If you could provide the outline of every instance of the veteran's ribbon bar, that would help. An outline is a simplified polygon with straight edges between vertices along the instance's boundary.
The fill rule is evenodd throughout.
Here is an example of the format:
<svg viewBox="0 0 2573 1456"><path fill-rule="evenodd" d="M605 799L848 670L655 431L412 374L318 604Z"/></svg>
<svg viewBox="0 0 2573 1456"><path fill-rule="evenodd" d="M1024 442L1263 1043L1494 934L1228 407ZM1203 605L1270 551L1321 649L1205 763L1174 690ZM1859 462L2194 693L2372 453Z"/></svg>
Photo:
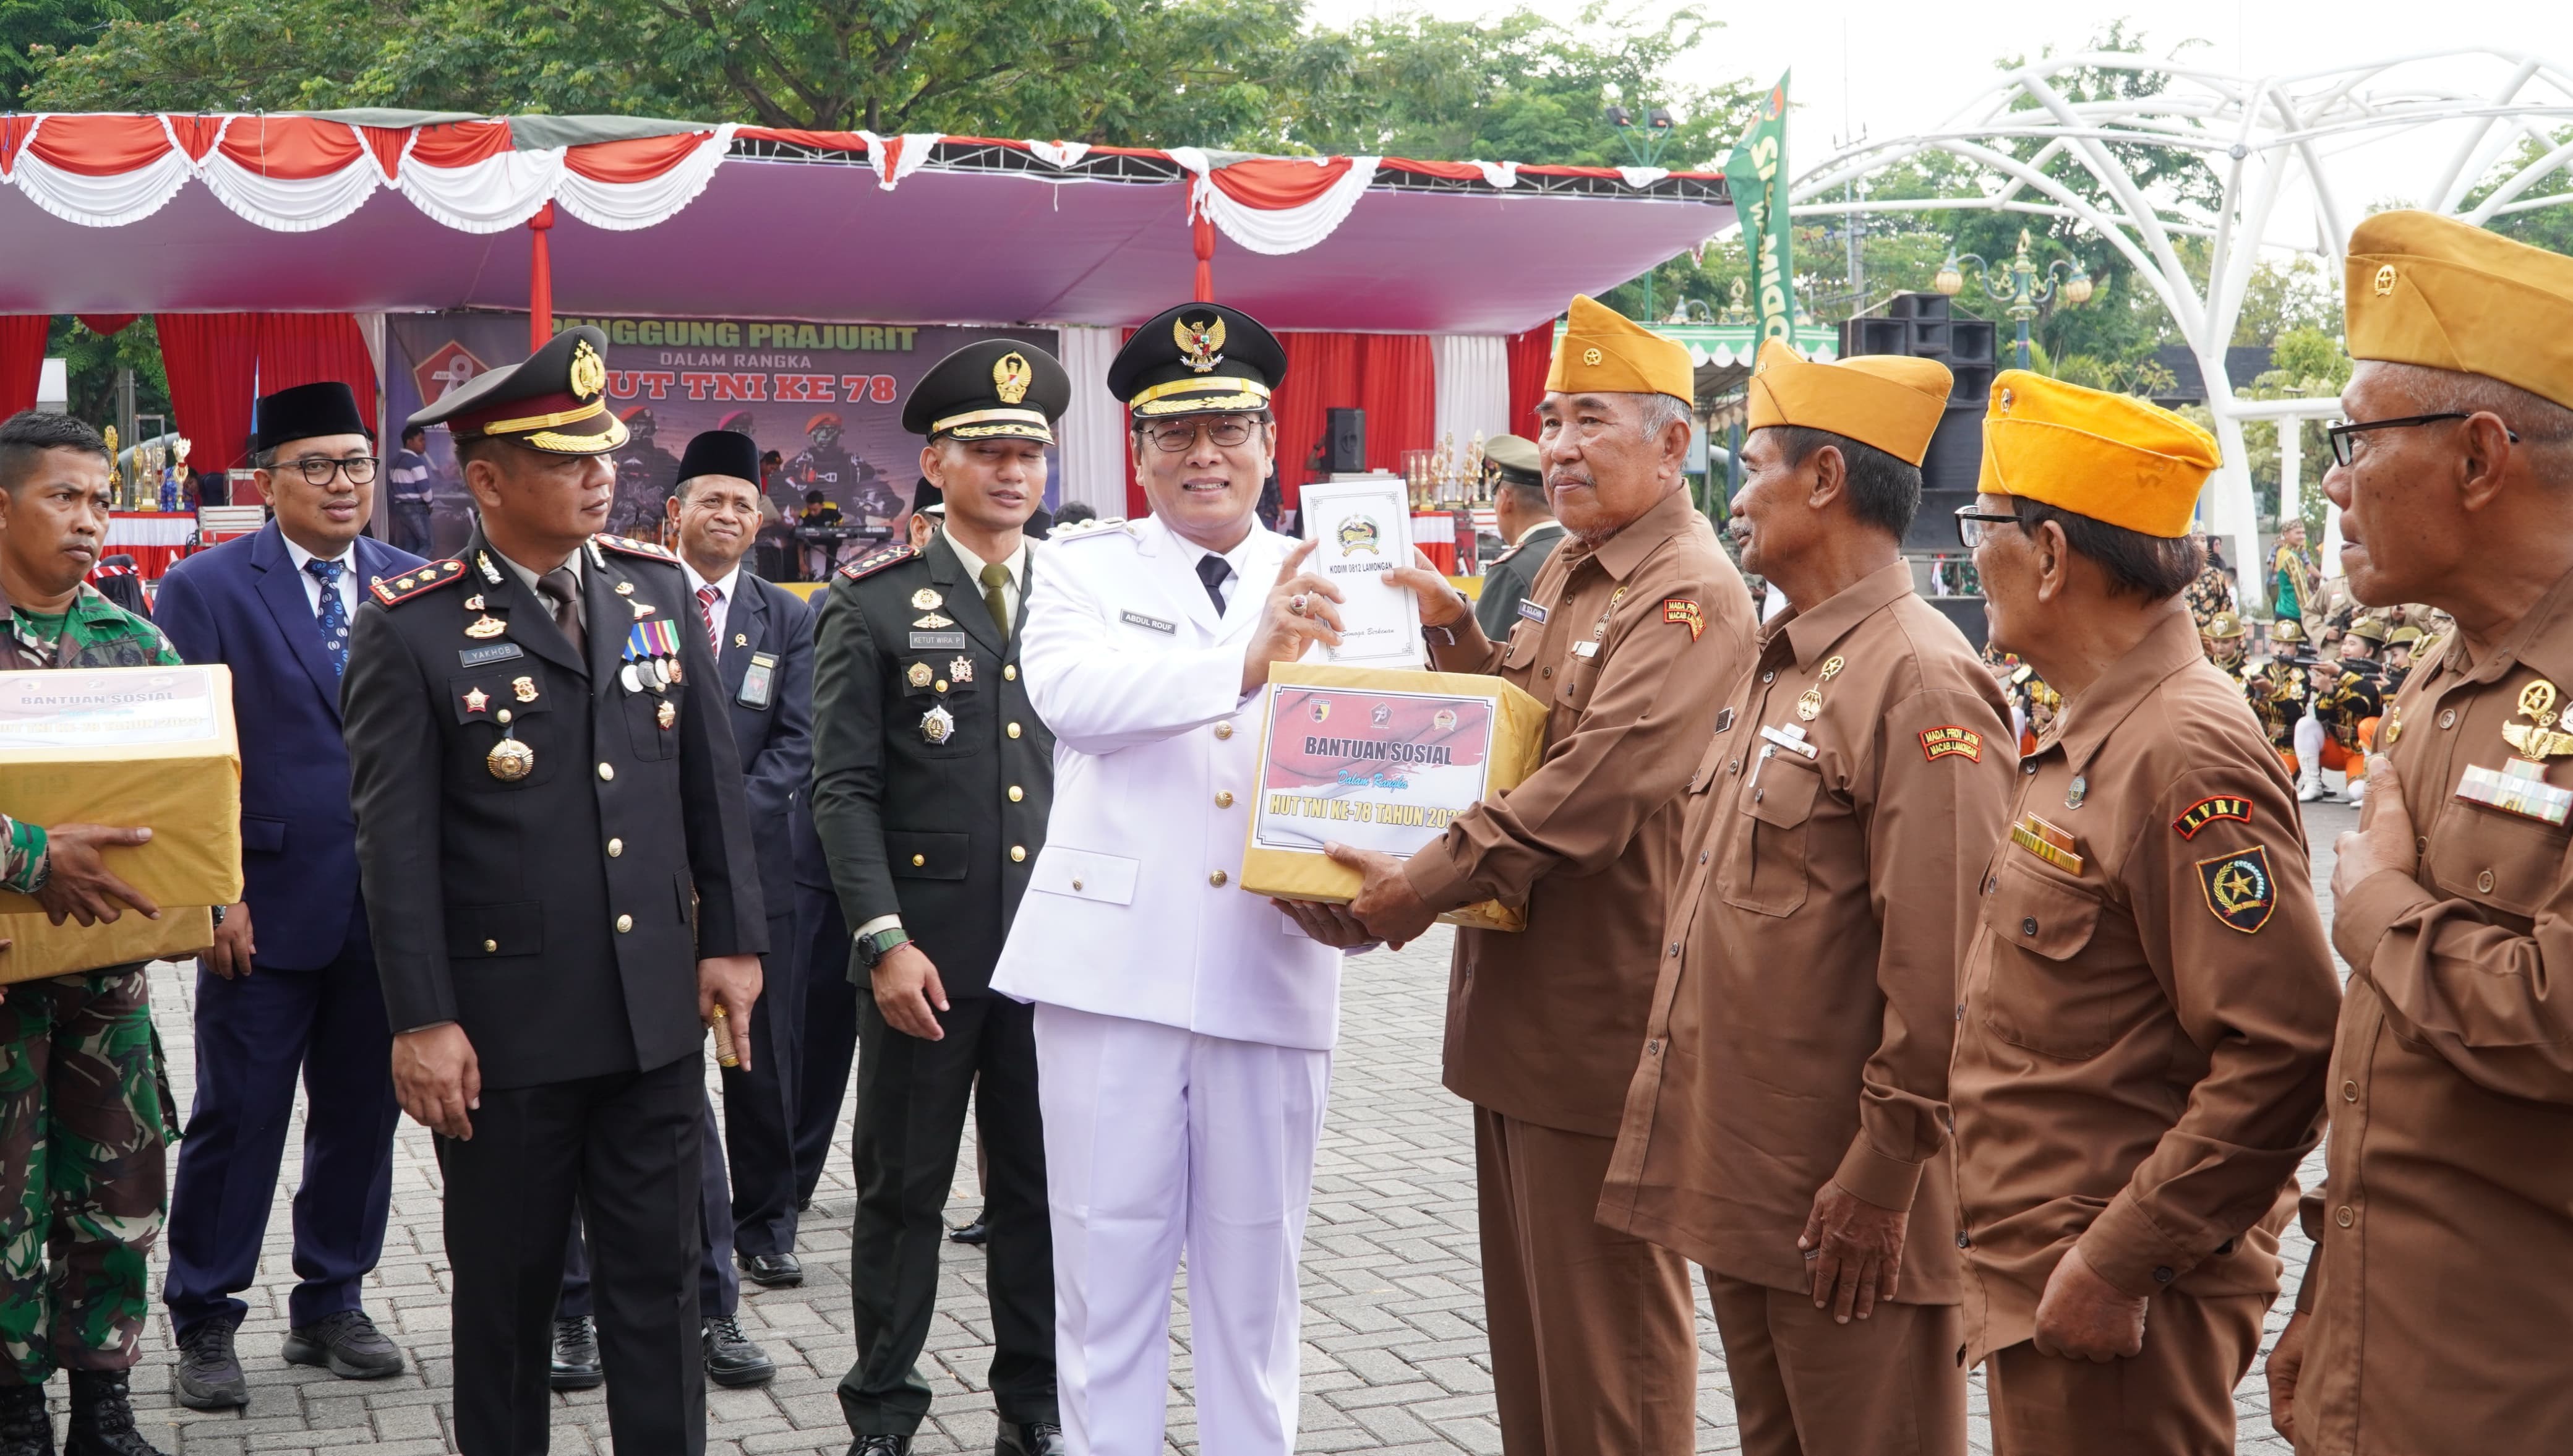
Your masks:
<svg viewBox="0 0 2573 1456"><path fill-rule="evenodd" d="M2544 763L2513 758L2500 770L2468 765L2455 792L2456 799L2561 827L2573 813L2573 790L2546 783Z"/></svg>

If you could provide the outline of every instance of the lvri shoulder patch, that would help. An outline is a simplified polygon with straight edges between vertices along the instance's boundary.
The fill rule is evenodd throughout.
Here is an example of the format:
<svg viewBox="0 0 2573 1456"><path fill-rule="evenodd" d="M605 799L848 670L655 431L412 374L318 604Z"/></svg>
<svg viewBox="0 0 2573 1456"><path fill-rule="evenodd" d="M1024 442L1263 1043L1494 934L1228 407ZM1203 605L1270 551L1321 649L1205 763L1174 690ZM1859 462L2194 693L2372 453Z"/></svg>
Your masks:
<svg viewBox="0 0 2573 1456"><path fill-rule="evenodd" d="M1671 598L1663 602L1663 618L1665 622L1682 624L1688 627L1693 643L1702 635L1705 624L1699 603L1693 599Z"/></svg>
<svg viewBox="0 0 2573 1456"><path fill-rule="evenodd" d="M2171 827L2184 840L2192 839L2195 833L2211 821L2226 820L2248 823L2252 816L2251 804L2247 799L2233 796L2211 796L2195 802L2173 820Z"/></svg>
<svg viewBox="0 0 2573 1456"><path fill-rule="evenodd" d="M1926 760L1934 762L1947 756L1965 756L1972 762L1980 762L1982 743L1980 733L1957 725L1942 725L1923 730L1918 734Z"/></svg>
<svg viewBox="0 0 2573 1456"><path fill-rule="evenodd" d="M2264 844L2203 860L2195 865L2209 911L2224 925L2245 934L2256 933L2267 921L2275 906L2275 886Z"/></svg>

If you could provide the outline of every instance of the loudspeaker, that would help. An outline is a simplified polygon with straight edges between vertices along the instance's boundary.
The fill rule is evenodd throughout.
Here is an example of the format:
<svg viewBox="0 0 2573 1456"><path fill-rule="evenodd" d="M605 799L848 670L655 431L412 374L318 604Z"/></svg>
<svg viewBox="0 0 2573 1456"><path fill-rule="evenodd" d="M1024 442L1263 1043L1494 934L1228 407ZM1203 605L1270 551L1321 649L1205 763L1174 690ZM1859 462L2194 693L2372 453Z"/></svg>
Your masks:
<svg viewBox="0 0 2573 1456"><path fill-rule="evenodd" d="M1364 471L1365 441L1364 410L1355 407L1343 408L1327 408L1323 453L1323 468L1326 473L1355 473Z"/></svg>

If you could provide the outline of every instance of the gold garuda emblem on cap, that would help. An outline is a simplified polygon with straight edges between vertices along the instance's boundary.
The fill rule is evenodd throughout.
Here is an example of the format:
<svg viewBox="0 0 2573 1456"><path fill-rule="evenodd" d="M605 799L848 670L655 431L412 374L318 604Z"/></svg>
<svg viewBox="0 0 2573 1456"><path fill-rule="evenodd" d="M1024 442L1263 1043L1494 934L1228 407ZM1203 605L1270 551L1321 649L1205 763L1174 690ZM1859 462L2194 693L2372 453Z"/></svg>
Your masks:
<svg viewBox="0 0 2573 1456"><path fill-rule="evenodd" d="M2376 297L2389 297L2393 291L2397 276L2396 268L2389 263L2380 266L2373 278L2373 290Z"/></svg>
<svg viewBox="0 0 2573 1456"><path fill-rule="evenodd" d="M1174 336L1184 364L1195 372L1210 372L1224 362L1220 352L1226 341L1227 327L1223 319L1219 316L1202 323L1194 323L1183 317L1174 321Z"/></svg>
<svg viewBox="0 0 2573 1456"><path fill-rule="evenodd" d="M2555 707L2558 695L2554 684L2542 678L2531 682L2519 695L2518 706L2521 713L2532 721L2526 724L2512 723L2503 725L2502 734L2523 759L2539 762L2558 755L2573 754L2573 734L2561 731Z"/></svg>
<svg viewBox="0 0 2573 1456"><path fill-rule="evenodd" d="M606 384L606 371L602 358L586 340L577 344L568 367L567 381L572 392L577 396L585 399L601 392Z"/></svg>
<svg viewBox="0 0 2573 1456"><path fill-rule="evenodd" d="M1012 352L1002 357L993 366L992 376L998 397L1003 403L1015 405L1024 399L1031 382L1031 368L1028 361L1020 353Z"/></svg>

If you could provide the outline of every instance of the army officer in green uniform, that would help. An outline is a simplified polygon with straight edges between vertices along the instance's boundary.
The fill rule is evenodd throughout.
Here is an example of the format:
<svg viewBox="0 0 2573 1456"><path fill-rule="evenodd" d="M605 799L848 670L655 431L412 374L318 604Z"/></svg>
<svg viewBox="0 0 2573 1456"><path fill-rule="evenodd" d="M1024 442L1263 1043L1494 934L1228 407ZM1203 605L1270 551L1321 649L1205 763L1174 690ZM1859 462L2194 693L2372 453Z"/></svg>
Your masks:
<svg viewBox="0 0 2573 1456"><path fill-rule="evenodd" d="M926 437L920 473L945 496L944 522L919 547L889 546L836 574L821 608L815 657L813 818L854 946L849 974L862 988L853 1156L859 1188L852 1269L857 1357L838 1389L859 1456L903 1456L929 1408L930 1389L914 1369L933 1317L945 1204L971 1092L985 1158L994 1391L1002 1456L1061 1452L1055 1381L1054 1294L1032 1008L990 992L989 979L1043 841L1052 788L1054 739L1032 710L1018 664L1032 553L1022 528L1044 499L1052 423L1069 404L1069 378L1054 357L1035 346L1005 339L969 345L932 367L906 401L904 427Z"/></svg>

